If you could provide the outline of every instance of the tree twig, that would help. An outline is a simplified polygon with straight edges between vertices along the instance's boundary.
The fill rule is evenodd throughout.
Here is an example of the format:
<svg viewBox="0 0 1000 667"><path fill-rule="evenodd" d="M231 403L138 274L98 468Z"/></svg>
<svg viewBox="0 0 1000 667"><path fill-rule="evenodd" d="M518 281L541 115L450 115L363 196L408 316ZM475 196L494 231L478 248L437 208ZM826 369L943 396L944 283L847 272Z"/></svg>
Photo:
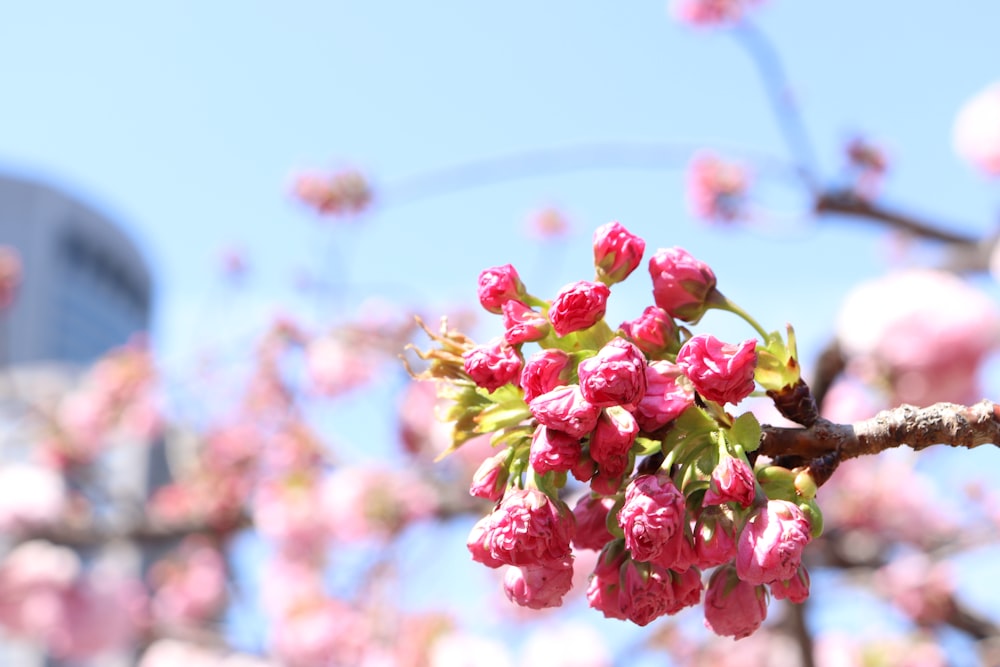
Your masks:
<svg viewBox="0 0 1000 667"><path fill-rule="evenodd" d="M890 209L860 197L850 191L839 190L821 193L815 201L814 210L817 215L836 214L864 219L883 224L891 228L903 231L918 237L956 245L977 246L980 240L973 236L955 232L909 214Z"/></svg>
<svg viewBox="0 0 1000 667"><path fill-rule="evenodd" d="M925 408L905 405L881 412L873 418L850 425L835 424L825 419L820 420L810 428L789 428L764 425L759 453L770 457L789 456L816 459L833 454L842 460L873 454L902 445L907 445L918 451L937 444L970 448L985 444L1000 445L1000 407L987 399L969 407L950 403L938 403Z"/></svg>

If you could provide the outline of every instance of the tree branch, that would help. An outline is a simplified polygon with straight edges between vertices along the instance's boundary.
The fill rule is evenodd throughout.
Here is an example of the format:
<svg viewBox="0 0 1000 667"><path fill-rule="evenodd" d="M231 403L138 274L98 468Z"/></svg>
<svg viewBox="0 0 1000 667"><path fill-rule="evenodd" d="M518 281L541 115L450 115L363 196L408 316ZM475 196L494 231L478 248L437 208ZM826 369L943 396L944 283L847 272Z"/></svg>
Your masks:
<svg viewBox="0 0 1000 667"><path fill-rule="evenodd" d="M764 425L759 453L771 457L798 457L813 460L835 454L838 461L873 454L902 445L907 445L918 451L937 444L970 448L985 444L1000 445L1000 406L985 399L969 407L948 403L939 403L926 408L904 405L881 412L873 418L850 425L835 424L823 418L810 428L789 428Z"/></svg>
<svg viewBox="0 0 1000 667"><path fill-rule="evenodd" d="M871 220L922 238L958 245L977 246L980 240L975 237L951 231L905 213L889 209L864 199L849 191L827 191L818 196L814 205L816 215L837 214Z"/></svg>

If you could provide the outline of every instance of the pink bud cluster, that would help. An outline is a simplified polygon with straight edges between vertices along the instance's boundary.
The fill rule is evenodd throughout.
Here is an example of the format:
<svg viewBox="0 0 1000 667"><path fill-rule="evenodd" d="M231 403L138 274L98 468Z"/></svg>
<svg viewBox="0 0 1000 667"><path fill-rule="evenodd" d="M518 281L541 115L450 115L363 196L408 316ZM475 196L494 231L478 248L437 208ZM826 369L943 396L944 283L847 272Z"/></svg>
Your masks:
<svg viewBox="0 0 1000 667"><path fill-rule="evenodd" d="M510 600L532 610L559 606L572 586L574 563L581 548L601 552L585 593L590 605L607 616L643 625L701 602L708 569L719 568L707 580L706 623L719 634L743 638L754 632L766 616L768 596L800 602L808 595L808 576L801 564L802 549L812 536L811 520L795 501L769 496L741 451L715 444L688 455L685 443L701 438L707 443L724 443L733 424L724 407L738 405L755 389L756 339L730 345L709 334L692 335L675 321L697 322L708 308L724 304L712 269L680 248L656 250L648 264L655 304L613 331L604 320L611 288L640 266L646 243L615 221L599 228L594 235L595 280L570 283L547 302L531 294L510 264L483 270L478 283L478 297L485 310L503 316L504 336L466 350L461 365L478 398L467 406L481 425L496 412L512 416L496 428L495 441L505 445L485 460L473 478L471 494L494 503L493 510L474 525L466 545L474 560L492 568L505 568L504 588ZM564 496L571 479L585 487L572 511ZM671 450L666 443L677 430L698 422L705 431L684 431ZM756 448L756 441L740 443L749 450ZM541 349L526 352L528 342ZM483 411L483 400L496 406Z"/></svg>
<svg viewBox="0 0 1000 667"><path fill-rule="evenodd" d="M687 182L687 197L689 206L693 215L702 220L713 222L731 222L745 218L747 214L747 195L750 183L750 177L745 167L737 162L724 159L709 153L702 153L695 156L688 167ZM686 3L693 7L697 6L704 7L712 3L698 2ZM729 2L734 11L738 11L741 3ZM717 21L725 21L721 17Z"/></svg>

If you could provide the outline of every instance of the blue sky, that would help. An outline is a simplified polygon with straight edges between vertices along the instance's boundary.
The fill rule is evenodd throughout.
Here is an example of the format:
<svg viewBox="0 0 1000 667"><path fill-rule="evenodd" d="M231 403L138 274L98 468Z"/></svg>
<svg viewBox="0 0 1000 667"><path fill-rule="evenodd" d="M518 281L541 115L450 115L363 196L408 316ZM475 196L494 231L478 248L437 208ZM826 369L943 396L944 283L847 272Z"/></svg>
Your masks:
<svg viewBox="0 0 1000 667"><path fill-rule="evenodd" d="M768 232L708 227L689 218L683 199L682 159L661 170L608 168L514 179L384 208L346 228L322 223L288 199L289 176L297 169L357 165L386 187L425 170L534 149L606 142L727 146L784 157L788 155L752 65L725 31L691 31L670 21L663 1L585 3L556 0L397 2L386 0L161 2L43 0L5 4L0 21L0 168L70 190L116 218L133 234L153 265L159 294L154 340L169 360L185 360L205 343L243 342L265 312L303 310L290 285L300 269L354 282L363 293L400 303L417 301L434 307L473 302L475 278L484 267L512 261L538 296L551 296L562 284L591 277L589 242L593 228L615 218L647 239L650 249L679 244L714 266L722 289L771 329L793 322L807 356L827 340L838 301L856 280L881 273L889 263L885 233L856 223L787 221ZM758 25L780 51L825 175L835 177L842 141L858 130L886 146L895 167L887 182L886 201L984 233L995 224L1000 191L959 162L951 150L950 131L956 110L969 96L1000 77L1000 3L982 0L959 3L772 0L758 14ZM218 257L231 245L244 249L252 268L249 294L234 312L220 312ZM577 231L557 247L535 248L521 230L526 214L551 204L567 212ZM648 301L648 279L638 275L616 292L611 319L632 318ZM787 219L803 202L780 184L760 191ZM345 313L310 309L309 317L335 320ZM724 337L751 334L717 320Z"/></svg>
<svg viewBox="0 0 1000 667"><path fill-rule="evenodd" d="M216 278L219 252L231 245L244 248L256 273L251 284L258 303L288 302L288 285L301 267L348 275L380 293L425 301L469 301L477 271L492 264L513 261L542 294L589 273L587 246L591 229L614 218L647 237L650 246L682 245L714 265L728 294L756 311L769 328L793 320L806 343L825 336L835 302L854 279L883 269L884 235L857 225L784 226L772 235L706 228L688 218L683 201L681 171L609 169L516 180L380 210L353 232L330 232L287 198L288 177L297 168L358 165L380 183L391 183L425 170L518 151L602 141L706 143L786 154L752 65L725 32L686 30L669 20L664 3L509 2L498 5L465 2L409 3L372 0L363 2L12 3L0 24L0 70L5 102L0 109L0 165L70 189L118 218L132 231L154 264L160 293L155 340L171 354L183 354L195 341L230 335L218 320L196 336L190 331ZM825 172L835 174L841 141L856 129L887 145L896 166L887 186L890 201L985 230L996 214L997 190L972 174L950 152L950 126L959 103L1000 75L993 31L1000 7L987 1L950 5L855 1L832 3L770 2L758 14L760 26L780 50ZM577 227L552 275L530 275L539 255L520 232L524 215L548 203L564 208ZM784 213L798 202L782 195L775 198ZM320 267L338 254L349 261Z"/></svg>

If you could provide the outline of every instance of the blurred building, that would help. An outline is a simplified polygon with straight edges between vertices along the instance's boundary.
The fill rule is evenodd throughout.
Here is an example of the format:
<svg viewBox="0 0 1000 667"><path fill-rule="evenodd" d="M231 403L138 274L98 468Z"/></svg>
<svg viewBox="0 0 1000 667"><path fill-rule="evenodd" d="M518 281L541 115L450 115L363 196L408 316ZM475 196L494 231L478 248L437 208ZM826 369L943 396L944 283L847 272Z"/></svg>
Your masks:
<svg viewBox="0 0 1000 667"><path fill-rule="evenodd" d="M135 333L148 331L152 302L152 287L149 267L135 245L114 222L92 207L48 185L0 175L0 243L15 247L21 256L23 279L13 306L0 323L0 358L6 365L30 362L66 362L78 365L92 361L108 350L125 342Z"/></svg>
<svg viewBox="0 0 1000 667"><path fill-rule="evenodd" d="M20 257L22 276L11 309L0 314L0 382L0 424L24 424L23 428L5 428L0 443L0 462L30 459L35 439L23 418L23 403L45 405L72 385L74 374L110 350L149 329L152 304L152 281L149 267L136 246L111 219L93 207L49 185L0 174L0 244L14 247ZM142 498L151 476L165 476L161 451L158 458L150 455L151 448L129 447L111 452L105 465L115 483L108 485L108 494ZM37 646L0 633L0 664L21 667L65 667L66 663L46 657ZM100 556L123 571L138 571L142 552L123 546ZM108 655L100 664L109 667L124 667L132 663L132 655Z"/></svg>

